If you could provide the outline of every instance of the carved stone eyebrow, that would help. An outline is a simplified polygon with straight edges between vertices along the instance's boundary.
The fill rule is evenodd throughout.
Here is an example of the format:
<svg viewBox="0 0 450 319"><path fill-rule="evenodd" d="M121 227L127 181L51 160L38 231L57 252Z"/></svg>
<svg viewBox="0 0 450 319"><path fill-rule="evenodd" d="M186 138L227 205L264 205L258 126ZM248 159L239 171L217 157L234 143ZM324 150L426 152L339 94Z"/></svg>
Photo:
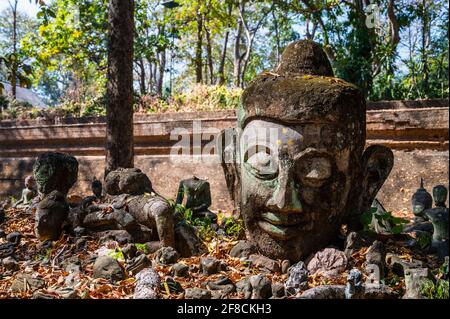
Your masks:
<svg viewBox="0 0 450 319"><path fill-rule="evenodd" d="M333 157L331 153L326 151L318 150L314 148L310 147L306 148L306 149L299 153L294 156L294 161L296 161L300 160L304 158L318 157L322 157L327 158L331 162L333 159Z"/></svg>

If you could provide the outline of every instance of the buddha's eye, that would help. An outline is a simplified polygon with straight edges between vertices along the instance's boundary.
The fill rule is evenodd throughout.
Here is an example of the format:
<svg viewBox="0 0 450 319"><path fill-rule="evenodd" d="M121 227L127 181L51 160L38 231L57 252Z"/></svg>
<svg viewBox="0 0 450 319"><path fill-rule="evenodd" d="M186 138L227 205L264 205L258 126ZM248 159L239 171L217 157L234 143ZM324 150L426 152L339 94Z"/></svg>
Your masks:
<svg viewBox="0 0 450 319"><path fill-rule="evenodd" d="M276 158L276 156L272 155L269 148L264 146L258 146L250 148L245 154L244 163L245 166L252 174L261 179L273 179L277 175L278 169Z"/></svg>
<svg viewBox="0 0 450 319"><path fill-rule="evenodd" d="M299 175L302 182L308 186L315 187L320 187L331 175L331 165L330 161L326 158L322 157L311 157L301 161L298 165L299 165Z"/></svg>

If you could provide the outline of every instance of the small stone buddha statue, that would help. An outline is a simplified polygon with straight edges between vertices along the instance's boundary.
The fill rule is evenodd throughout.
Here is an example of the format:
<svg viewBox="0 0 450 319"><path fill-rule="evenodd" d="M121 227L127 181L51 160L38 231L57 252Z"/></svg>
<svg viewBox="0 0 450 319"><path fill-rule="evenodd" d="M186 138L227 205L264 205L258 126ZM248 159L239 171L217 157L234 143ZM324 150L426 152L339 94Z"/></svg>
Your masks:
<svg viewBox="0 0 450 319"><path fill-rule="evenodd" d="M273 72L264 72L255 78L244 91L238 113L237 129L224 130L218 140L225 175L230 192L238 203L246 228L247 239L264 255L273 259L286 259L296 262L324 247L337 237L341 226L345 223L351 231L363 228L360 222L361 214L368 211L378 191L388 176L393 166L393 152L382 145L373 145L365 149L366 137L366 102L362 93L356 86L334 77L330 63L324 51L317 43L307 40L290 43L283 53L278 67Z"/></svg>
<svg viewBox="0 0 450 319"><path fill-rule="evenodd" d="M413 214L415 215L414 221L417 222L422 222L426 220L428 219L424 213L425 210L431 208L432 206L432 202L433 200L431 194L429 194L423 185L423 180L421 177L420 182L420 186L417 190L413 195L411 201Z"/></svg>
<svg viewBox="0 0 450 319"><path fill-rule="evenodd" d="M208 218L215 222L217 221L217 217L215 213L208 210L211 204L211 200L210 185L206 180L202 180L195 176L191 178L187 179L181 181L179 185L176 201L177 204L182 204L185 197L186 199L185 207L192 210L193 217Z"/></svg>
<svg viewBox="0 0 450 319"><path fill-rule="evenodd" d="M31 204L32 200L38 195L36 188L36 182L33 176L31 175L30 175L25 178L25 187L22 191L22 195L20 200L19 201L15 203L14 207L17 207Z"/></svg>
<svg viewBox="0 0 450 319"><path fill-rule="evenodd" d="M448 252L449 246L448 247L449 233L449 210L445 204L447 197L448 192L446 187L442 185L438 185L433 188L433 196L434 202L436 207L427 209L423 212L429 219L433 225L433 232L432 243L431 247L432 251L437 252L438 256L442 259L446 256L448 256Z"/></svg>

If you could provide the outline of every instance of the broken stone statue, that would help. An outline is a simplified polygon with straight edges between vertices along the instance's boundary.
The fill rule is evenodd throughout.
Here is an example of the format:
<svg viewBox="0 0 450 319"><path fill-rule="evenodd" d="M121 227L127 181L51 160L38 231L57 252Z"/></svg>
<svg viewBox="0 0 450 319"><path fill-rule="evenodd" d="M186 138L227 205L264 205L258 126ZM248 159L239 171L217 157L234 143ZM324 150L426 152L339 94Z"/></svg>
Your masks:
<svg viewBox="0 0 450 319"><path fill-rule="evenodd" d="M366 139L366 102L362 93L356 86L334 77L330 63L320 45L308 40L303 40L289 44L282 55L280 65L272 72L262 72L245 90L242 97L242 105L238 112L237 129L229 129L222 131L219 142L222 164L230 193L240 208L245 223L248 240L255 244L261 253L273 259L287 259L296 262L326 246L335 238L342 224L347 224L350 230L361 229L360 215L369 209L378 191L390 173L394 161L392 151L384 146L373 145L364 150Z"/></svg>
<svg viewBox="0 0 450 319"><path fill-rule="evenodd" d="M413 195L411 200L412 210L415 216L414 220L416 223L425 221L427 218L424 211L432 207L432 198L431 194L427 192L427 191L424 187L423 179L421 177L420 182L420 186Z"/></svg>
<svg viewBox="0 0 450 319"><path fill-rule="evenodd" d="M211 204L210 183L195 176L192 177L192 178L186 179L180 182L176 199L176 204L182 204L185 196L186 198L185 208L192 209L193 217L198 217L202 218L206 217L210 219L214 222L216 222L217 218L216 214L208 210Z"/></svg>

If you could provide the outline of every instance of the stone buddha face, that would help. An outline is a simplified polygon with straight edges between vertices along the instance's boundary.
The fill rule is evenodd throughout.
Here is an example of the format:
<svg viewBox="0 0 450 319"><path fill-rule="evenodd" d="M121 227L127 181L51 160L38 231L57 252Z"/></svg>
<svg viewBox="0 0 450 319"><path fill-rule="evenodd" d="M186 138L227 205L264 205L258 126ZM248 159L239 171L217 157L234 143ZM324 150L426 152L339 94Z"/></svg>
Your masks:
<svg viewBox="0 0 450 319"><path fill-rule="evenodd" d="M305 77L301 72L282 72L267 76L263 75L256 79L244 93L242 109L238 117L235 148L225 148L225 152L234 151L234 156L223 154L225 158L233 158L235 163L223 164L229 188L239 207L246 226L247 238L256 245L260 253L275 259L288 259L295 262L324 247L336 236L342 224L347 223L352 230L360 227L359 216L369 208L376 194L388 175L393 165L393 156L390 150L382 146L372 146L364 151L365 137L365 105L357 89L349 84L315 75L314 70L325 71L329 68L313 60L299 65L307 65L313 74ZM317 50L317 44L308 41L299 43L308 58ZM296 63L292 54L296 52L290 45L287 62ZM288 66L280 69L291 70Z"/></svg>

